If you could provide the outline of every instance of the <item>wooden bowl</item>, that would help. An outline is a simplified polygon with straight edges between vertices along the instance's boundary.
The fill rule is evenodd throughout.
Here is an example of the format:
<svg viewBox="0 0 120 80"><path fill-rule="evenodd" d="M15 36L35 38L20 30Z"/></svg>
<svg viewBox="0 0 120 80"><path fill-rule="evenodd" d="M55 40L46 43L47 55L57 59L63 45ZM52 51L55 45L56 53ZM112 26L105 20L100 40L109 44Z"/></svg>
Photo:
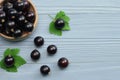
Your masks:
<svg viewBox="0 0 120 80"><path fill-rule="evenodd" d="M32 11L36 14L35 15L34 28L32 32L28 32L24 33L21 37L17 38L11 37L6 35L2 33L0 33L0 36L6 39L13 41L19 41L25 39L31 34L32 34L32 33L35 29L37 25L38 20L38 16L37 11L34 5L31 1L32 0L28 0L30 4L30 11ZM2 5L3 0L0 0L0 5Z"/></svg>

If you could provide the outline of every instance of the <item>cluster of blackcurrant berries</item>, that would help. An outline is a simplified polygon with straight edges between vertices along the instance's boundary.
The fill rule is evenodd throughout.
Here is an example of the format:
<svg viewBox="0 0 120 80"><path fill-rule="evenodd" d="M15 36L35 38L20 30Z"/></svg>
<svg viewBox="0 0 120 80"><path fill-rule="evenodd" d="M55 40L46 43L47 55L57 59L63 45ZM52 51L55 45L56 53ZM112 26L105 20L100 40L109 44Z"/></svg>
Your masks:
<svg viewBox="0 0 120 80"><path fill-rule="evenodd" d="M34 11L33 11L30 9L31 5L29 1L27 0L4 0L1 6L0 7L0 33L1 33L8 36L12 37L17 38L21 37L24 33L28 33L33 31L35 18L35 14Z"/></svg>
<svg viewBox="0 0 120 80"><path fill-rule="evenodd" d="M67 58L63 57L59 59L58 62L58 66L61 68L66 68L68 66L69 62ZM44 43L44 38L40 36L37 36L36 38L35 36L34 43L37 47L41 47ZM38 60L39 59L41 55L40 52L36 49L32 51L30 55L30 57L34 60ZM54 55L57 51L57 47L54 45L50 45L47 47L47 51L49 55ZM47 75L50 71L50 67L46 65L42 65L40 68L40 72L44 75Z"/></svg>

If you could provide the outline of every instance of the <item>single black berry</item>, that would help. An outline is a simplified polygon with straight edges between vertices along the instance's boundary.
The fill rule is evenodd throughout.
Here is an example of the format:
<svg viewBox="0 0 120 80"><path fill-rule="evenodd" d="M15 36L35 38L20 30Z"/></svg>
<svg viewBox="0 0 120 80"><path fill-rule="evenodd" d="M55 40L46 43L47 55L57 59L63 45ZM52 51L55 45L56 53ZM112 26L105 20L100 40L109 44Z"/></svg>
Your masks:
<svg viewBox="0 0 120 80"><path fill-rule="evenodd" d="M18 12L17 15L18 17L24 14L23 13L22 11Z"/></svg>
<svg viewBox="0 0 120 80"><path fill-rule="evenodd" d="M8 2L13 3L17 2L17 0L8 0Z"/></svg>
<svg viewBox="0 0 120 80"><path fill-rule="evenodd" d="M12 67L13 66L15 62L13 56L9 55L4 58L4 62L7 67Z"/></svg>
<svg viewBox="0 0 120 80"><path fill-rule="evenodd" d="M34 28L34 25L32 23L28 22L24 24L26 25L23 26L24 31L28 32L32 32Z"/></svg>
<svg viewBox="0 0 120 80"><path fill-rule="evenodd" d="M16 26L16 25L15 21L10 20L5 23L5 27L9 29L17 27Z"/></svg>
<svg viewBox="0 0 120 80"><path fill-rule="evenodd" d="M18 15L17 10L13 9L9 9L7 15L9 19L13 20L17 18L17 13Z"/></svg>
<svg viewBox="0 0 120 80"><path fill-rule="evenodd" d="M0 6L0 11L4 10L3 9L3 6Z"/></svg>
<svg viewBox="0 0 120 80"><path fill-rule="evenodd" d="M38 60L40 57L40 52L39 51L35 49L35 50L32 51L30 56L32 56L30 57L34 60Z"/></svg>
<svg viewBox="0 0 120 80"><path fill-rule="evenodd" d="M61 30L65 25L65 23L63 19L57 19L55 22L55 27L56 29L60 29Z"/></svg>
<svg viewBox="0 0 120 80"><path fill-rule="evenodd" d="M22 11L24 7L24 2L21 0L19 0L14 3L14 8L18 11Z"/></svg>
<svg viewBox="0 0 120 80"><path fill-rule="evenodd" d="M8 28L4 28L4 32L3 33L8 36L13 37L13 29L12 28L10 29Z"/></svg>
<svg viewBox="0 0 120 80"><path fill-rule="evenodd" d="M35 37L34 42L34 44L38 47L42 46L44 43L44 38L40 36L36 36L38 37Z"/></svg>
<svg viewBox="0 0 120 80"><path fill-rule="evenodd" d="M1 23L0 25L0 33L2 33L3 29L3 25Z"/></svg>
<svg viewBox="0 0 120 80"><path fill-rule="evenodd" d="M33 23L35 20L35 15L33 11L31 11L27 13L26 18L28 21Z"/></svg>
<svg viewBox="0 0 120 80"><path fill-rule="evenodd" d="M26 20L24 15L19 15L21 16L18 16L17 20L17 24L21 26L23 26L25 24L25 20Z"/></svg>
<svg viewBox="0 0 120 80"><path fill-rule="evenodd" d="M58 66L62 68L66 68L68 66L69 62L67 58L63 57L59 59L58 62Z"/></svg>
<svg viewBox="0 0 120 80"><path fill-rule="evenodd" d="M47 49L48 54L52 55L56 53L57 51L57 47L54 45L49 45Z"/></svg>
<svg viewBox="0 0 120 80"><path fill-rule="evenodd" d="M24 5L23 11L25 12L29 11L30 7L30 2L29 4L28 0L25 0L23 1Z"/></svg>
<svg viewBox="0 0 120 80"><path fill-rule="evenodd" d="M4 11L0 11L0 23L3 24L5 23L6 13Z"/></svg>
<svg viewBox="0 0 120 80"><path fill-rule="evenodd" d="M49 74L50 70L49 66L45 65L43 65L42 67L41 65L40 72L44 75L45 75Z"/></svg>
<svg viewBox="0 0 120 80"><path fill-rule="evenodd" d="M8 10L13 8L13 4L8 2L4 4L3 5L3 10L6 12L8 12Z"/></svg>
<svg viewBox="0 0 120 80"><path fill-rule="evenodd" d="M13 37L18 38L22 36L23 32L22 30L18 28L14 28L13 33Z"/></svg>

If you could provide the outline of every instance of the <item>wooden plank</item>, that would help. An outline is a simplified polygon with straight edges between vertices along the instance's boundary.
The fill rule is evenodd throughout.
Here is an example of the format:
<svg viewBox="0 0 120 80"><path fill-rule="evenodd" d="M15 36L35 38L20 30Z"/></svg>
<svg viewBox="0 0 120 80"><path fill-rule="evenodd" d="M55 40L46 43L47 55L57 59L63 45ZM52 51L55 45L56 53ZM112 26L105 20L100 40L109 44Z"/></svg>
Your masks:
<svg viewBox="0 0 120 80"><path fill-rule="evenodd" d="M119 63L83 63L79 64L72 64L67 68L63 70L59 69L56 64L46 64L50 66L52 71L51 72L49 75L50 76L42 76L39 71L39 66L40 68L41 64L36 64L32 65L34 64L30 65L32 64L27 64L19 68L19 72L15 73L8 73L3 70L0 70L2 72L1 77L3 79L7 79L5 80L9 79L10 80L15 79L19 80L23 79L23 80L27 79L31 80L35 79L37 80L41 79L42 80L57 79L61 76L62 76L61 79L65 79L64 78L68 80L71 79L69 80L73 80L75 76L78 79L82 79L86 80L90 79L90 80L94 79L93 80L97 79L98 80L102 80L100 79L105 80L107 79L112 80L114 78L119 78L119 74L120 70L119 72L120 67L118 66L120 66ZM29 68L27 67L30 66Z"/></svg>

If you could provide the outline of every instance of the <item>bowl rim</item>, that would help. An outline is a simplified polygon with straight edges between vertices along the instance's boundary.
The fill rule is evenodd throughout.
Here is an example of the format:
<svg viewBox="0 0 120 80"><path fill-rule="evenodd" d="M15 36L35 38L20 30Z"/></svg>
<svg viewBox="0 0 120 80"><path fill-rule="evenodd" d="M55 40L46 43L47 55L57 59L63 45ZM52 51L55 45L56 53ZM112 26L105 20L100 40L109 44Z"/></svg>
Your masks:
<svg viewBox="0 0 120 80"><path fill-rule="evenodd" d="M0 36L6 39L13 41L17 41L22 40L26 38L31 34L33 33L33 32L36 28L38 21L38 15L37 10L35 6L31 0L28 0L28 1L30 4L35 14L35 17L34 28L32 32L28 32L22 35L21 37L17 38L11 37L6 35L2 33L0 33ZM1 0L0 3L0 5L3 1L4 0Z"/></svg>

